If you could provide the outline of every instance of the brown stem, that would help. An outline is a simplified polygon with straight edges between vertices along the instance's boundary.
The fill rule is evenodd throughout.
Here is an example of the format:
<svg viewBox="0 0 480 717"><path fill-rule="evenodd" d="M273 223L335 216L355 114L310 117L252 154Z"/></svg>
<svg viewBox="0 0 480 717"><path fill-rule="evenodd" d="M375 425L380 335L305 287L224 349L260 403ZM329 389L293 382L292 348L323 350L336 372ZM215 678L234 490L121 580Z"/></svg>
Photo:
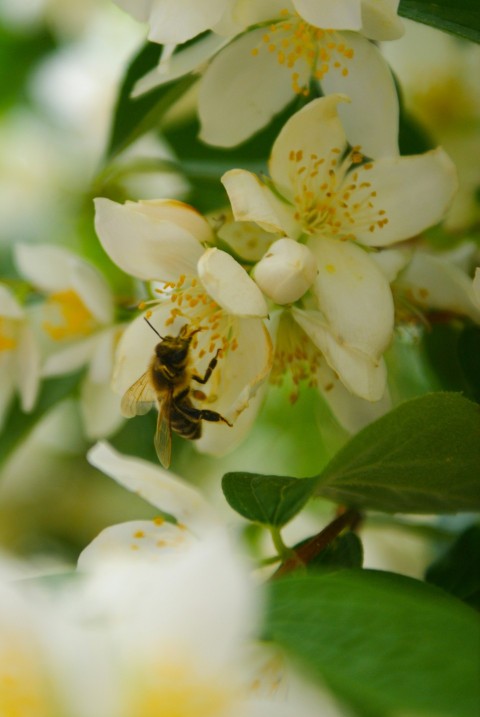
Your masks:
<svg viewBox="0 0 480 717"><path fill-rule="evenodd" d="M336 518L319 533L295 550L293 556L284 562L272 576L275 579L283 576L291 572L300 567L305 567L323 550L347 527L351 529L355 529L361 520L361 516L359 512L353 509L348 509Z"/></svg>

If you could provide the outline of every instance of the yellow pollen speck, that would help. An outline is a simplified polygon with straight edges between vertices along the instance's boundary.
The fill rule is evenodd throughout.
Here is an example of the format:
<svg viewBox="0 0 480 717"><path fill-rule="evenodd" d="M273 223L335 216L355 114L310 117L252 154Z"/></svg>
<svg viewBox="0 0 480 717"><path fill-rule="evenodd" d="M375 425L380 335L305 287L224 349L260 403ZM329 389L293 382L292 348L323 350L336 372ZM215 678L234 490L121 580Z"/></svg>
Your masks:
<svg viewBox="0 0 480 717"><path fill-rule="evenodd" d="M134 538L144 538L145 536L145 535L144 531L141 530L137 530L133 535Z"/></svg>
<svg viewBox="0 0 480 717"><path fill-rule="evenodd" d="M132 544L131 546L131 550L133 551L137 551L139 550L139 546L135 544Z"/></svg>
<svg viewBox="0 0 480 717"><path fill-rule="evenodd" d="M328 273L332 274L336 272L336 269L334 265L330 264L329 264L325 266L325 267Z"/></svg>
<svg viewBox="0 0 480 717"><path fill-rule="evenodd" d="M153 519L153 523L158 526L163 525L165 521L164 517L158 516Z"/></svg>

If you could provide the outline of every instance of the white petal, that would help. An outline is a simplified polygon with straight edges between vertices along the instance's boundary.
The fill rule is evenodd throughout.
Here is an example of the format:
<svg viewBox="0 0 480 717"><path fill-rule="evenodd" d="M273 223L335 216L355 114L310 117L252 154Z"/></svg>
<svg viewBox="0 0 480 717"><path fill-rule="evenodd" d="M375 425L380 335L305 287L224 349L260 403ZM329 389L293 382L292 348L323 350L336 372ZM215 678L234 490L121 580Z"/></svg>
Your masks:
<svg viewBox="0 0 480 717"><path fill-rule="evenodd" d="M117 561L121 562L128 561L133 564L150 563L155 565L162 561L177 557L179 551L187 550L195 540L189 532L172 523L156 521L137 520L111 526L103 530L81 553L78 560L78 568L83 571L101 570Z"/></svg>
<svg viewBox="0 0 480 717"><path fill-rule="evenodd" d="M291 0L262 0L261 3L250 0L236 0L234 8L234 16L238 23L245 28L249 26L268 21L274 21L280 19L282 9L286 9L293 15L295 11Z"/></svg>
<svg viewBox="0 0 480 717"><path fill-rule="evenodd" d="M20 330L19 335L19 339L18 350L16 354L16 366L17 378L16 382L20 393L22 409L27 412L32 410L35 404L38 393L40 382L40 353L33 332L29 326L25 324Z"/></svg>
<svg viewBox="0 0 480 717"><path fill-rule="evenodd" d="M219 52L207 69L200 85L198 110L201 124L200 140L217 146L230 147L244 141L268 123L294 96L290 70L279 64L275 53L269 52L262 40L266 29L260 28L241 35L225 48ZM298 70L300 77L298 81L301 85L306 82L310 73L305 62ZM255 56L251 53L259 47L259 53ZM228 121L225 121L225 111L228 111Z"/></svg>
<svg viewBox="0 0 480 717"><path fill-rule="evenodd" d="M128 325L117 325L96 333L97 339L91 359L88 374L90 380L94 383L108 383L111 379L116 345L124 329Z"/></svg>
<svg viewBox="0 0 480 717"><path fill-rule="evenodd" d="M300 16L309 23L317 27L326 29L351 30L359 30L361 27L361 0L320 0L293 0L293 5Z"/></svg>
<svg viewBox="0 0 480 717"><path fill-rule="evenodd" d="M356 395L369 401L376 401L381 399L385 392L386 380L386 369L383 359L376 362L358 350L350 349L343 345L339 344L326 325L320 314L308 312L293 308L292 313L295 319L322 353L329 366L335 371L348 390Z"/></svg>
<svg viewBox="0 0 480 717"><path fill-rule="evenodd" d="M345 76L334 68L330 68L321 81L322 90L326 94L342 92L350 98L351 104L343 104L338 107L338 112L347 137L351 145L360 146L363 153L373 158L398 156L398 97L392 73L385 59L375 45L359 35L344 33L345 43L355 53L346 65L349 73Z"/></svg>
<svg viewBox="0 0 480 717"><path fill-rule="evenodd" d="M199 492L179 478L147 461L122 455L106 443L97 443L89 452L87 456L90 463L131 491L139 495L163 512L168 513L184 524L193 532L203 533L218 523L218 519L214 511Z"/></svg>
<svg viewBox="0 0 480 717"><path fill-rule="evenodd" d="M14 248L16 264L20 273L39 289L48 293L62 291L71 288L70 280L71 272L71 261L79 259L73 253L62 247L46 244L31 245L23 244L17 244Z"/></svg>
<svg viewBox="0 0 480 717"><path fill-rule="evenodd" d="M368 254L351 242L343 242L324 238L312 237L309 241L308 245L316 257L319 272L313 288L318 301L319 310L325 315L329 327L339 344L356 349L373 358L379 358L391 341L394 321L394 309L392 296L388 280Z"/></svg>
<svg viewBox="0 0 480 717"><path fill-rule="evenodd" d="M389 283L392 283L397 277L399 273L409 263L411 256L411 251L407 248L403 248L401 249L386 249L376 252L371 252L370 257L377 265L385 275Z"/></svg>
<svg viewBox="0 0 480 717"><path fill-rule="evenodd" d="M125 272L144 280L159 279L176 282L181 274L194 274L196 263L203 252L201 242L211 239L211 231L206 221L194 209L183 203L167 200L160 200L156 202L130 203L121 205L104 198L95 199L96 214L95 221L96 230L103 247L112 260Z"/></svg>
<svg viewBox="0 0 480 717"><path fill-rule="evenodd" d="M217 232L217 236L229 246L234 255L239 256L243 259L253 263L261 259L274 239L271 234L263 229L257 224L253 222L241 221L237 221L233 219L233 215L229 212L222 212L222 219L226 219Z"/></svg>
<svg viewBox="0 0 480 717"><path fill-rule="evenodd" d="M78 295L91 314L102 324L107 324L113 322L114 312L114 305L112 292L107 282L100 272L86 262L81 260L76 257L72 257L70 269L71 283L71 287Z"/></svg>
<svg viewBox="0 0 480 717"><path fill-rule="evenodd" d="M420 251L416 251L407 267L398 278L397 283L406 290L416 303L427 308L451 311L468 316L476 322L480 322L480 305L477 305L471 278L463 271L440 255L436 256Z"/></svg>
<svg viewBox="0 0 480 717"><path fill-rule="evenodd" d="M332 149L338 150L337 158L346 146L346 136L338 115L338 104L349 101L347 97L340 95L333 95L314 100L292 116L285 124L277 137L273 146L269 162L270 174L276 186L288 199L294 195L294 178L303 165L307 165L319 159L326 160L330 158ZM328 161L318 165L315 186L322 185L329 170ZM296 157L291 159L294 152Z"/></svg>
<svg viewBox="0 0 480 717"><path fill-rule="evenodd" d="M362 33L369 38L378 41L382 41L398 39L404 34L405 30L402 20L397 15L398 0L362 0Z"/></svg>
<svg viewBox="0 0 480 717"><path fill-rule="evenodd" d="M155 346L159 341L158 337L147 324L143 315L134 319L124 331L117 346L112 384L115 391L121 395L146 371L153 356ZM160 310L154 310L149 322L161 333L163 325L170 313L170 307L164 307Z"/></svg>
<svg viewBox="0 0 480 717"><path fill-rule="evenodd" d="M311 286L318 273L316 260L309 248L288 238L282 238L273 243L263 258L256 265L254 269L254 277L256 282L265 294L278 304L290 304L301 298Z"/></svg>
<svg viewBox="0 0 480 717"><path fill-rule="evenodd" d="M240 316L266 317L268 313L268 309L262 293L259 288L237 261L227 253L218 249L212 248L206 251L198 262L198 275L208 293L227 313Z"/></svg>
<svg viewBox="0 0 480 717"><path fill-rule="evenodd" d="M97 340L97 335L93 335L83 340L78 341L50 355L46 360L41 373L42 377L49 377L66 374L80 369L90 361L95 351Z"/></svg>
<svg viewBox="0 0 480 717"><path fill-rule="evenodd" d="M143 76L135 85L131 96L136 97L148 91L153 88L183 76L197 69L220 49L226 42L224 38L210 33L209 35L189 46L176 52L168 61L161 61L158 66Z"/></svg>
<svg viewBox="0 0 480 717"><path fill-rule="evenodd" d="M20 320L24 318L24 312L22 308L8 288L0 283L0 315L9 319Z"/></svg>
<svg viewBox="0 0 480 717"><path fill-rule="evenodd" d="M80 407L85 433L88 439L93 440L98 440L110 436L119 429L123 422L123 418L120 411L120 398L112 389L109 381L104 383L93 382L88 375L82 383L80 395Z"/></svg>
<svg viewBox="0 0 480 717"><path fill-rule="evenodd" d="M255 222L267 232L284 233L293 238L300 236L301 230L293 218L293 208L286 201L282 201L254 174L245 170L234 169L228 171L222 176L221 180L229 196L234 216L237 221L250 221Z"/></svg>
<svg viewBox="0 0 480 717"><path fill-rule="evenodd" d="M368 246L386 246L398 241L411 238L425 229L439 222L445 214L456 190L457 184L455 167L447 155L440 147L422 155L400 157L389 159L381 159L371 165L371 169L363 173L365 180L370 182L377 195L372 202L374 207L361 225L357 222L353 229L356 239ZM378 210L383 210L389 222L380 228L376 227L371 232L370 228L377 217Z"/></svg>
<svg viewBox="0 0 480 717"><path fill-rule="evenodd" d="M125 11L132 15L137 20L140 22L147 22L149 17L153 0L115 0L115 3Z"/></svg>
<svg viewBox="0 0 480 717"><path fill-rule="evenodd" d="M212 379L215 383L217 399L205 406L218 412L234 424L232 428L222 423L214 424L204 421L202 425L202 437L194 443L200 451L220 456L234 449L244 438L253 423L263 398L262 388L269 374L272 363L272 344L269 334L261 321L253 319L236 319L234 333L238 346L234 351L230 350L219 362Z"/></svg>
<svg viewBox="0 0 480 717"><path fill-rule="evenodd" d="M208 2L195 0L162 0L153 4L149 19L150 30L148 36L149 40L162 44L171 44L182 43L209 29L219 21L225 8L225 0L208 0Z"/></svg>
<svg viewBox="0 0 480 717"><path fill-rule="evenodd" d="M371 402L352 394L339 380L335 373L330 369L326 363L322 363L317 375L319 389L337 421L352 434L357 432L389 411L391 407L391 400L387 390L380 400Z"/></svg>

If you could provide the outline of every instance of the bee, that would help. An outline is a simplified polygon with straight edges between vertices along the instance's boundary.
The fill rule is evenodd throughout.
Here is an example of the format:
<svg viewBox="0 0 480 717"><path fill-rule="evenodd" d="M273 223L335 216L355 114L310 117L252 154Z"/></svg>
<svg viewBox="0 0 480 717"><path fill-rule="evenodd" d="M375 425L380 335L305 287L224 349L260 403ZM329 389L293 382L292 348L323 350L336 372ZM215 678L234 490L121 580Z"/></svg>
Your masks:
<svg viewBox="0 0 480 717"><path fill-rule="evenodd" d="M202 429L202 420L225 423L231 427L231 423L216 411L196 408L189 397L196 394L191 387L192 380L200 384L206 384L217 364L220 348L210 361L203 377L197 374L190 366L189 354L192 338L202 328L192 329L187 324L183 326L177 336L162 336L145 317L148 326L160 337L160 342L155 346L154 355L147 370L124 394L121 403L121 411L124 416L129 417L146 414L155 402L157 403L158 415L154 444L159 460L165 468L169 467L171 459L171 430L183 437L192 440L200 438Z"/></svg>

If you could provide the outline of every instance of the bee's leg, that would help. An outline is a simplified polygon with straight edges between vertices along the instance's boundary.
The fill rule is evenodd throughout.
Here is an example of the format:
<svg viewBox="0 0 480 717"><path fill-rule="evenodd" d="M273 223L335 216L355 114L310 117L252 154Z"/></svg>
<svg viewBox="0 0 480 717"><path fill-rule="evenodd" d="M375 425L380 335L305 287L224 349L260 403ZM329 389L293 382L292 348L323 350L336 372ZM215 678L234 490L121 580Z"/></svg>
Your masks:
<svg viewBox="0 0 480 717"><path fill-rule="evenodd" d="M232 427L232 424L225 418L217 412L206 409L199 409L183 404L180 406L176 404L176 410L184 415L185 417L197 420L204 420L212 422L219 422L221 421Z"/></svg>
<svg viewBox="0 0 480 717"><path fill-rule="evenodd" d="M201 384L206 384L210 377L218 362L218 356L222 349L218 349L214 357L211 359L203 377L203 378L197 374L192 374L192 379L196 381Z"/></svg>

